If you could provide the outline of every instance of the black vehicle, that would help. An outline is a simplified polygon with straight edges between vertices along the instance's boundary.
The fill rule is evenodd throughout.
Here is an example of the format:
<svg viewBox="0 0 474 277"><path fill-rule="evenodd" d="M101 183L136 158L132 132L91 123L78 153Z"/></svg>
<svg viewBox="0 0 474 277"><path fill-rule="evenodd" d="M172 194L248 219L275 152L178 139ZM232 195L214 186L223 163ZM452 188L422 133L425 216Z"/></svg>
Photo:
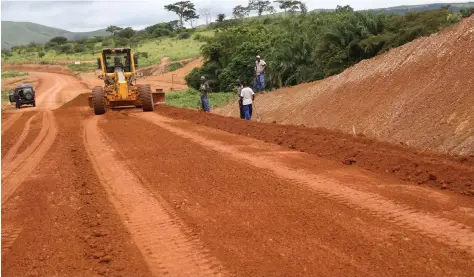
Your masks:
<svg viewBox="0 0 474 277"><path fill-rule="evenodd" d="M21 108L22 105L31 105L36 108L35 93L33 86L29 84L25 84L15 88L14 90L10 91L9 96L9 101L16 104L17 97L19 100L19 107L16 108Z"/></svg>

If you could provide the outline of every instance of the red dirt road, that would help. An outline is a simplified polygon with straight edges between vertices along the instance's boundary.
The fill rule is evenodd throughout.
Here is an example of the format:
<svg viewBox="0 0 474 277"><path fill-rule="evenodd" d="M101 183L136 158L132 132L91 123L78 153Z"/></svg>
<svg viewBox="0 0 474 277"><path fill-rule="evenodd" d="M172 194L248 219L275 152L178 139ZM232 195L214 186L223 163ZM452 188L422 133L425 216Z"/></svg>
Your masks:
<svg viewBox="0 0 474 277"><path fill-rule="evenodd" d="M156 112L146 113L134 110L112 111L96 117L88 107L82 83L71 76L41 73L38 96L45 106L2 113L2 269L4 276L404 276L474 276L474 198L461 189L445 190L433 180L424 184L401 180L396 173L383 169L389 165L378 153L388 153L396 158L391 166L407 161L435 171L443 168L453 174L452 187L459 188L472 180L473 160L461 160L428 153L416 155L415 150L386 145L368 140L300 127L295 130L284 126L249 122L158 106ZM347 155L363 144L367 145L367 154L359 154L351 167L342 163L343 157L330 153L339 151ZM305 139L325 146L303 149ZM399 171L408 170L402 163ZM272 138L279 133L280 142ZM382 169L373 167L378 161ZM80 95L68 102L73 95Z"/></svg>

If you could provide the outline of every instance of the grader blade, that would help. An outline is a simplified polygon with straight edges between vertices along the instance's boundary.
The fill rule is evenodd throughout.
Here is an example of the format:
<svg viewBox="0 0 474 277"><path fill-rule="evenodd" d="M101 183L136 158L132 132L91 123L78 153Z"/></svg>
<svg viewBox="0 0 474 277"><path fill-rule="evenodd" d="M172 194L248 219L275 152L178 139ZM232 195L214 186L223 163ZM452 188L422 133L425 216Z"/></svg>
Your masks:
<svg viewBox="0 0 474 277"><path fill-rule="evenodd" d="M165 92L164 94L163 89L156 89L156 92L153 92L152 95L154 105L165 104Z"/></svg>

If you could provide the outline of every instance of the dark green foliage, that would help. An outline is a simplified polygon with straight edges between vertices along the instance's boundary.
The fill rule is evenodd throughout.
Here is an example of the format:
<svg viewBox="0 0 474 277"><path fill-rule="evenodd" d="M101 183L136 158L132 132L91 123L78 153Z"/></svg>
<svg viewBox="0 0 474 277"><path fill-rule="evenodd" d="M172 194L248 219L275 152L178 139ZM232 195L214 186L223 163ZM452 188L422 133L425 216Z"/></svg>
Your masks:
<svg viewBox="0 0 474 277"><path fill-rule="evenodd" d="M447 9L443 9L397 15L389 15L381 13L361 12L354 12L350 6L339 7L333 12L310 13L291 17L271 17L243 20L235 20L235 25L217 29L215 37L207 39L207 43L201 48L205 61L203 67L192 71L185 79L190 87L198 88L200 75L204 75L213 80L214 90L221 91L229 91L234 87L236 78L252 82L255 55L260 54L267 64L266 84L268 88L277 88L321 79L338 73L364 59L368 59L393 48L404 44L422 36L426 36L454 23L458 15ZM214 23L213 27L231 20L226 20L220 23Z"/></svg>
<svg viewBox="0 0 474 277"><path fill-rule="evenodd" d="M63 53L70 54L74 53L74 44L70 43L66 43L66 44L59 45L58 48L57 48L60 53Z"/></svg>
<svg viewBox="0 0 474 277"><path fill-rule="evenodd" d="M178 38L181 39L189 39L191 36L191 34L187 32L186 32L179 34Z"/></svg>
<svg viewBox="0 0 474 277"><path fill-rule="evenodd" d="M50 40L50 42L55 44L58 45L64 44L68 42L67 38L66 37L58 36L59 37L54 37L54 38Z"/></svg>
<svg viewBox="0 0 474 277"><path fill-rule="evenodd" d="M178 69L183 67L183 65L179 62L175 62L171 63L168 67L168 71L174 71Z"/></svg>
<svg viewBox="0 0 474 277"><path fill-rule="evenodd" d="M474 7L469 7L471 8L461 8L460 10L460 14L461 12L462 17L466 18L469 17L474 14Z"/></svg>
<svg viewBox="0 0 474 277"><path fill-rule="evenodd" d="M76 53L80 53L85 51L86 49L86 47L82 44L75 44L74 48L74 52Z"/></svg>
<svg viewBox="0 0 474 277"><path fill-rule="evenodd" d="M131 28L132 27L127 27L127 28L120 30L117 34L117 36L129 39L135 35L136 31Z"/></svg>

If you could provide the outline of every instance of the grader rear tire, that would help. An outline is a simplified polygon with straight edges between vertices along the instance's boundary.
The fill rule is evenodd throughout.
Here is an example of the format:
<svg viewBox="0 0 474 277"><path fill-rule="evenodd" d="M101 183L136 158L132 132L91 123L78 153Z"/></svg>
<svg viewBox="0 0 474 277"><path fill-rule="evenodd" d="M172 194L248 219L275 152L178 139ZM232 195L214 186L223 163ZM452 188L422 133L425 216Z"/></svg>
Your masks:
<svg viewBox="0 0 474 277"><path fill-rule="evenodd" d="M105 113L106 111L106 107L105 96L103 88L99 86L97 86L92 89L92 104L94 109L94 113L97 115L101 115Z"/></svg>
<svg viewBox="0 0 474 277"><path fill-rule="evenodd" d="M141 105L144 112L151 111L155 110L154 109L152 94L152 92L151 88L149 84L141 84L139 85L138 86L138 92L140 100Z"/></svg>

